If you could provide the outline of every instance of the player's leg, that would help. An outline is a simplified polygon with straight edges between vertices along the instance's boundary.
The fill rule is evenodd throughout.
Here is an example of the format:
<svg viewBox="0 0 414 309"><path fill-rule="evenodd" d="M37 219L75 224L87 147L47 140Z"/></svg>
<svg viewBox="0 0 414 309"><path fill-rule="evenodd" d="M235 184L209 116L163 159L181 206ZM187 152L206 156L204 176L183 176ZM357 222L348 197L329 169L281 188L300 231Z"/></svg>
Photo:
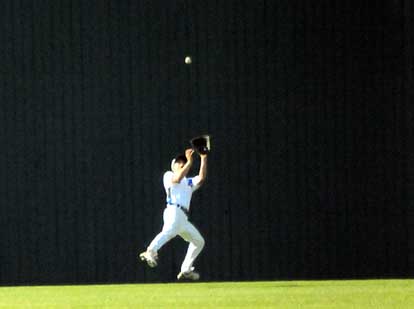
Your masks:
<svg viewBox="0 0 414 309"><path fill-rule="evenodd" d="M151 268L157 266L158 250L170 240L175 237L178 233L180 229L181 220L177 213L176 209L168 207L164 210L163 217L164 222L162 230L152 241L148 247L146 251L140 254L140 259L146 261Z"/></svg>
<svg viewBox="0 0 414 309"><path fill-rule="evenodd" d="M205 243L204 239L200 233L195 226L191 223L187 221L185 228L179 235L185 240L189 243L188 249L184 260L181 267L181 271L177 277L179 279L186 278L194 280L199 280L199 274L195 272L193 266L194 262L202 250Z"/></svg>

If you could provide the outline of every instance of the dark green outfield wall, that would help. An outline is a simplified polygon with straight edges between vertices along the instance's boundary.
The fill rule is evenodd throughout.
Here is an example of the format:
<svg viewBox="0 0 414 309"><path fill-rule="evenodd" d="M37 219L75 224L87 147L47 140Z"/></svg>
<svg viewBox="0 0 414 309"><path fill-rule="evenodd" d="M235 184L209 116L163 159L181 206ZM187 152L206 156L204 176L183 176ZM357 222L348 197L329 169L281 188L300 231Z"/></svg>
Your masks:
<svg viewBox="0 0 414 309"><path fill-rule="evenodd" d="M189 137L207 132L214 136L208 182L193 198L192 219L206 238L206 247L196 266L205 280L225 280L390 277L414 277L414 195L413 28L414 6L410 0L386 0L355 6L345 1L188 1L76 0L70 1L2 0L0 14L0 284L12 284L173 281L185 252L184 242L175 239L162 250L159 269L149 271L135 257L160 229L164 204L162 173L169 168L171 157L188 145ZM193 56L193 65L184 65L184 56Z"/></svg>

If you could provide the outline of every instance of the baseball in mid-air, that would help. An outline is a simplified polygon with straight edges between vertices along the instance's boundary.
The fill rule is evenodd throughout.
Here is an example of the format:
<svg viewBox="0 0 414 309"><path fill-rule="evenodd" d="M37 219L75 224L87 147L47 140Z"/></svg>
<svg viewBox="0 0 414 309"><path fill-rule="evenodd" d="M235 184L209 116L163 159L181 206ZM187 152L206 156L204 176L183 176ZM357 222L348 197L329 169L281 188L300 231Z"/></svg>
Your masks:
<svg viewBox="0 0 414 309"><path fill-rule="evenodd" d="M192 60L190 56L186 56L185 59L185 63L187 64L191 64L192 62Z"/></svg>

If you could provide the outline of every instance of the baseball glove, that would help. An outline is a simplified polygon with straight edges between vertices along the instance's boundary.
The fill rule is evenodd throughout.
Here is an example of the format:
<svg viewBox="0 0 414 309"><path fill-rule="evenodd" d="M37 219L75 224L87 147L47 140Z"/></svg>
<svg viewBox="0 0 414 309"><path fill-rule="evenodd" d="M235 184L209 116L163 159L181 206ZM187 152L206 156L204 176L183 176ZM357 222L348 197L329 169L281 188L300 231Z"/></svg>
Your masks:
<svg viewBox="0 0 414 309"><path fill-rule="evenodd" d="M206 154L210 152L210 136L208 135L203 135L195 137L189 141L192 147L197 153L202 154Z"/></svg>

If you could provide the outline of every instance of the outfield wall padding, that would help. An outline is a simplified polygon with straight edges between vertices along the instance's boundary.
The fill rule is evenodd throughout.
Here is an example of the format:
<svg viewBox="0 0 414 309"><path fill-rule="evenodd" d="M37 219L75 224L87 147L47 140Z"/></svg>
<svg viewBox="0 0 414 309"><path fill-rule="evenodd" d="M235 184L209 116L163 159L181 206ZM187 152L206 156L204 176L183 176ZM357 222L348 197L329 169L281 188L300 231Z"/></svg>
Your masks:
<svg viewBox="0 0 414 309"><path fill-rule="evenodd" d="M212 144L207 183L194 195L191 218L206 239L206 246L196 265L204 280L265 280L388 277L414 277L414 232L413 27L414 7L410 0L378 1L370 5L340 1L189 1L95 0L53 1L3 0L0 18L0 284L44 284L108 282L162 282L174 280L186 250L184 241L175 239L160 251L160 266L154 270L145 267L136 257L160 230L165 197L161 178L174 155L188 146L190 137L205 133L212 134ZM192 65L183 63L187 55L192 56Z"/></svg>

